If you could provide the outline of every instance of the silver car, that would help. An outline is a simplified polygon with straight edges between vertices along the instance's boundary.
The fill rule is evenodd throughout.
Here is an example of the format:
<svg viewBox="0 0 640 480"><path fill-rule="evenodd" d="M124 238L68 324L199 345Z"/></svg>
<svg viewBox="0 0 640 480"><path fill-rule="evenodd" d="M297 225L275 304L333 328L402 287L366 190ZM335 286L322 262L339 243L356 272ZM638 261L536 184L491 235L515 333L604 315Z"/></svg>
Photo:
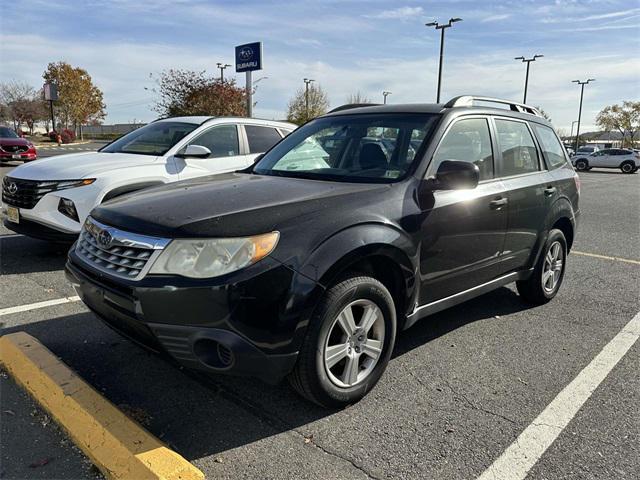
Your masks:
<svg viewBox="0 0 640 480"><path fill-rule="evenodd" d="M616 149L612 148L600 150L589 154L577 154L571 159L574 166L578 171L586 171L592 168L616 168L627 174L635 173L640 167L640 154L630 149Z"/></svg>

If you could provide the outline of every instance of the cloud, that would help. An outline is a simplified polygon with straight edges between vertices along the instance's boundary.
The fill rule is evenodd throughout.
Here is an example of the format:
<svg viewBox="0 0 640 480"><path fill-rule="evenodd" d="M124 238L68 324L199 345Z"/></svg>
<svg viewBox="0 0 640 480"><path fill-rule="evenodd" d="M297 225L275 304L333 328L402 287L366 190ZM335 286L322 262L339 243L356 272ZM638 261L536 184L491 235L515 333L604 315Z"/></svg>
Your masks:
<svg viewBox="0 0 640 480"><path fill-rule="evenodd" d="M389 10L385 10L375 14L365 15L363 16L367 18L378 19L393 19L406 20L411 19L424 14L424 9L421 7L414 7L404 6L398 8Z"/></svg>
<svg viewBox="0 0 640 480"><path fill-rule="evenodd" d="M497 14L495 15L487 16L480 21L483 23L498 21L503 20L511 17L511 14Z"/></svg>

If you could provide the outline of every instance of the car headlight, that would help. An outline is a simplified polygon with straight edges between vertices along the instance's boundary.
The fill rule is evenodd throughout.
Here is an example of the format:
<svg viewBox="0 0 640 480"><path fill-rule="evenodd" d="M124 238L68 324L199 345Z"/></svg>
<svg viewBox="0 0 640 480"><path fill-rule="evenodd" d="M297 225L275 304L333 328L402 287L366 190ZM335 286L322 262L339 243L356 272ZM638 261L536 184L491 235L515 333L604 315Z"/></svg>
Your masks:
<svg viewBox="0 0 640 480"><path fill-rule="evenodd" d="M164 249L150 270L149 274L174 274L194 278L211 278L227 274L244 268L267 256L274 250L279 238L278 231L252 237L238 238L200 239L175 239Z"/></svg>
<svg viewBox="0 0 640 480"><path fill-rule="evenodd" d="M89 185L95 182L97 180L94 178L87 178L89 179L71 180L67 180L55 181L56 186L56 190L62 190L77 187Z"/></svg>

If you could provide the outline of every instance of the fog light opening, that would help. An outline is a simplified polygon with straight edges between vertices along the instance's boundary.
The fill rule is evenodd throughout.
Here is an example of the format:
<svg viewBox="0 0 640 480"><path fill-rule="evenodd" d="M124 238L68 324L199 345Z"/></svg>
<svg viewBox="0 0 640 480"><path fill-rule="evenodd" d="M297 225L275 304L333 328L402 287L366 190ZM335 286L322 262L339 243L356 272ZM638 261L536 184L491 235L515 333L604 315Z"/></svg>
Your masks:
<svg viewBox="0 0 640 480"><path fill-rule="evenodd" d="M74 220L79 222L79 218L74 203L70 200L65 198L61 198L58 207L58 211L64 215Z"/></svg>
<svg viewBox="0 0 640 480"><path fill-rule="evenodd" d="M234 356L232 350L228 347L212 339L204 338L196 341L193 346L194 353L199 360L206 365L218 369L225 369L230 367L234 361Z"/></svg>

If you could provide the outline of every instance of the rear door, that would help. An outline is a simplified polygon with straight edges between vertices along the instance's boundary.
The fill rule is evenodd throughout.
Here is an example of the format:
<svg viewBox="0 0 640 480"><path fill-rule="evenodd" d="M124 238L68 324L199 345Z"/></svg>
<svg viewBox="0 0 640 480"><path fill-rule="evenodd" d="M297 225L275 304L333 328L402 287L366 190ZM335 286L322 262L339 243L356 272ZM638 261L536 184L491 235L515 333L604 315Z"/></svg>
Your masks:
<svg viewBox="0 0 640 480"><path fill-rule="evenodd" d="M266 152L283 138L283 136L277 128L264 125L253 125L245 124L242 127L246 136L247 146L247 153L246 157L250 165L257 155Z"/></svg>
<svg viewBox="0 0 640 480"><path fill-rule="evenodd" d="M498 173L505 187L508 198L508 218L504 249L505 265L508 270L518 270L529 264L529 260L541 237L548 209L557 196L557 188L554 184L554 179L545 165L530 127L526 121L513 118L497 117L493 119L498 145Z"/></svg>
<svg viewBox="0 0 640 480"><path fill-rule="evenodd" d="M187 145L202 145L211 151L209 158L184 158L174 157L180 179L186 179L201 176L235 171L246 167L247 163L245 156L241 156L238 125L234 124L224 124L211 127L190 141Z"/></svg>

